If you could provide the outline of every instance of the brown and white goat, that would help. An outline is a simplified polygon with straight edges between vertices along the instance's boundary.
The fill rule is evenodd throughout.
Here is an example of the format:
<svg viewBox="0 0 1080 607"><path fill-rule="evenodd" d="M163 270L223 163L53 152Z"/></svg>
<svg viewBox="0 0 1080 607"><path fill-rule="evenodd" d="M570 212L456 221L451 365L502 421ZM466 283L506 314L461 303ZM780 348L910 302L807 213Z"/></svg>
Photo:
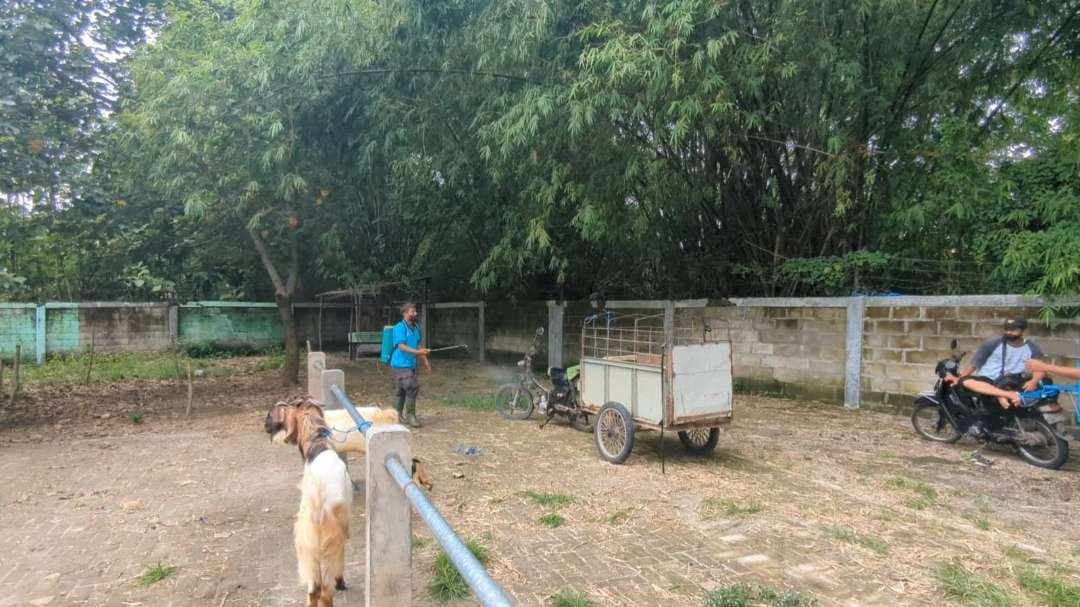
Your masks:
<svg viewBox="0 0 1080 607"><path fill-rule="evenodd" d="M345 548L349 535L353 487L344 463L335 451L326 436L329 431L320 405L313 403L304 403L279 410L280 418L272 423L269 415L266 422L266 429L273 438L278 434L285 443L297 444L304 461L304 474L300 485L301 501L294 528L294 541L300 577L307 589L306 607L333 607L333 588L344 589Z"/></svg>
<svg viewBox="0 0 1080 607"><path fill-rule="evenodd" d="M366 454L366 439L364 433L352 430L357 426L350 414L344 409L323 410L323 416L329 429L329 443L333 449L339 453L353 453ZM291 408L307 406L320 406L323 404L307 395L295 397L287 401L280 401L272 406L265 419L265 427L273 442L289 442L284 440L285 418ZM390 409L371 406L357 408L358 413L365 419L375 425L389 425L398 423L397 411ZM415 482L430 491L433 487L425 466L421 460L412 458L412 475Z"/></svg>

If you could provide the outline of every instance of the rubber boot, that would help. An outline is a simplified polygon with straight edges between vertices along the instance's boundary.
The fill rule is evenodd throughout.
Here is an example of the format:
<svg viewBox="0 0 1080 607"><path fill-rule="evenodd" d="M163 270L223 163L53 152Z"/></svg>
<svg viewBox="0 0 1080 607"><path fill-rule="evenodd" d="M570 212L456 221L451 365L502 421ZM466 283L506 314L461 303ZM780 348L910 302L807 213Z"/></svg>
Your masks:
<svg viewBox="0 0 1080 607"><path fill-rule="evenodd" d="M399 424L405 424L406 420L404 414L405 396L400 396L395 404L395 409L397 413L398 421Z"/></svg>
<svg viewBox="0 0 1080 607"><path fill-rule="evenodd" d="M405 420L408 424L410 426L414 428L420 428L422 425L415 413L415 400L409 399L405 404Z"/></svg>

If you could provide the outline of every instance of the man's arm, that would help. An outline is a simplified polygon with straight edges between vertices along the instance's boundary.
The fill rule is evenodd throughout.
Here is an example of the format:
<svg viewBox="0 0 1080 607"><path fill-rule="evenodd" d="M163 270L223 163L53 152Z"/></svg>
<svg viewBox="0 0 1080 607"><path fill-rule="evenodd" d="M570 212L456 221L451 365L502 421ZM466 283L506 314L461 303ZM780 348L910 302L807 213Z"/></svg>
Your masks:
<svg viewBox="0 0 1080 607"><path fill-rule="evenodd" d="M1033 373L1040 372L1044 374L1049 373L1072 379L1080 379L1080 367L1071 367L1051 365L1040 360L1033 358L1026 361L1027 368Z"/></svg>
<svg viewBox="0 0 1080 607"><path fill-rule="evenodd" d="M1045 378L1046 372L1038 370L1032 370L1032 378L1023 385L1024 391L1033 391L1037 389L1040 381ZM1036 343L1029 341L1028 346L1031 353L1031 358L1039 359L1043 357L1043 352Z"/></svg>

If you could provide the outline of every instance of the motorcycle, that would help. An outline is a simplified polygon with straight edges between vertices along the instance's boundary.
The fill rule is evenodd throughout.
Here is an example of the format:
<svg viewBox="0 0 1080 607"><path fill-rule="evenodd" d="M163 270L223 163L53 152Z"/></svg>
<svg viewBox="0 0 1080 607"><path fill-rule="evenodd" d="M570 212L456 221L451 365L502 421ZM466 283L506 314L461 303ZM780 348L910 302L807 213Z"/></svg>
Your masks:
<svg viewBox="0 0 1080 607"><path fill-rule="evenodd" d="M949 444L956 442L966 434L984 443L1004 444L1013 446L1024 460L1035 466L1057 470L1067 462L1069 450L1065 427L1065 415L1057 400L1058 390L1048 384L1035 391L1021 393L1022 401L1021 405L1002 409L994 397L975 394L946 380L947 375L958 376L961 362L966 353L955 354L957 341L952 340L953 355L938 362L934 370L938 377L933 390L921 393L915 400L911 421L915 431L928 440Z"/></svg>
<svg viewBox="0 0 1080 607"><path fill-rule="evenodd" d="M551 421L555 415L565 416L576 429L588 432L593 430L589 413L581 409L579 405L577 383L579 375L579 366L573 366L565 369L552 367L548 371L548 377L551 383L550 388L536 378L532 365L532 359L536 352L538 338L545 334L542 327L537 329L531 346L517 363L520 372L518 383L503 384L496 390L495 407L505 418L519 420L528 419L537 408L546 417L541 428Z"/></svg>

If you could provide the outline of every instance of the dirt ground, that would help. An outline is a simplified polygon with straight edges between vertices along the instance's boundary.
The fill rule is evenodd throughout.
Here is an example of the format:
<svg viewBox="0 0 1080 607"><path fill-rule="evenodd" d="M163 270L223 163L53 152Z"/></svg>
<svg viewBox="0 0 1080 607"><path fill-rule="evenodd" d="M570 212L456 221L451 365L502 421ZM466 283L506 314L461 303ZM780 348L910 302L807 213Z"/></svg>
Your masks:
<svg viewBox="0 0 1080 607"><path fill-rule="evenodd" d="M489 570L519 605L547 605L560 590L576 589L598 605L701 605L708 591L740 581L798 590L825 605L933 605L947 602L931 573L937 564L953 561L999 582L1025 605L1040 602L1015 586L1014 564L1062 570L1070 584L1080 584L1080 530L1074 524L1080 503L1080 453L1062 471L1037 470L1004 451L990 453L998 462L988 469L970 464L971 442L942 447L917 438L905 416L738 395L734 419L713 455L702 458L685 455L675 436L642 433L630 459L621 467L600 460L591 436L556 422L540 431L537 420L509 422L495 413L451 404L490 393L510 370L468 363L438 361L435 375L424 376L420 409L425 426L414 434L414 453L429 462L435 487L430 496L463 537L477 539L490 549ZM185 419L186 387L176 382L134 382L84 386L26 387L17 411L9 415L0 435L0 605L298 605L302 599L290 541L302 464L294 449L270 445L260 425L270 403L289 394L272 371L197 383L193 416ZM346 389L357 403L388 402L389 380L374 362L334 359L329 364L346 369ZM437 605L429 593L436 547L423 523L414 516L414 605ZM363 604L363 500L355 508L345 577L352 587L335 598L341 606ZM174 574L146 588L135 581L148 567L157 563L177 567ZM573 500L563 506L539 505L526 492L562 494ZM555 512L565 521L552 529L538 519ZM362 482L363 468L357 463L351 473Z"/></svg>

